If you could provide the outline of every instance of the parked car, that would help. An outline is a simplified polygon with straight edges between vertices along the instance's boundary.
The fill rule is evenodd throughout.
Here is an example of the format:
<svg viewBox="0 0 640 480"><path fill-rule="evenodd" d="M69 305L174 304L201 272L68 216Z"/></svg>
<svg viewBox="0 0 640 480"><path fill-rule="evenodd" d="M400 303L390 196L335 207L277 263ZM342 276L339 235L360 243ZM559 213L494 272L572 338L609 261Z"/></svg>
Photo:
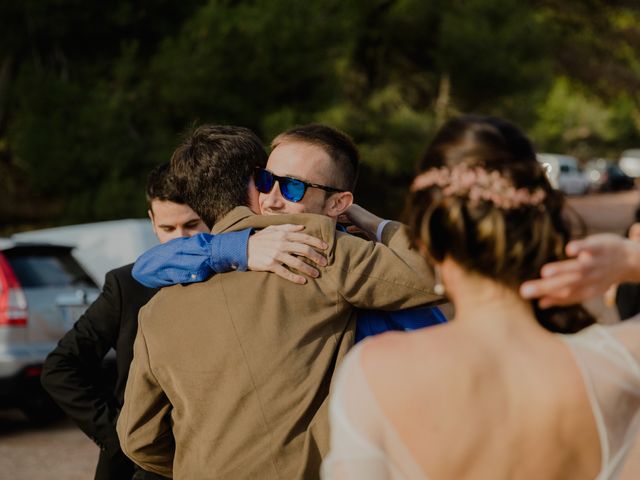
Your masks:
<svg viewBox="0 0 640 480"><path fill-rule="evenodd" d="M30 231L14 234L10 239L18 241L33 241L69 245L74 247L72 253L97 285L101 287L106 273L112 269L131 263L142 253L158 243L150 222L148 219L127 219L73 225Z"/></svg>
<svg viewBox="0 0 640 480"><path fill-rule="evenodd" d="M591 184L591 191L604 192L619 191L633 189L635 185L634 179L626 174L616 163L605 159L598 159L588 162L585 169Z"/></svg>
<svg viewBox="0 0 640 480"><path fill-rule="evenodd" d="M630 149L622 152L618 163L623 172L633 178L637 178L640 177L640 149Z"/></svg>
<svg viewBox="0 0 640 480"><path fill-rule="evenodd" d="M542 153L537 155L537 159L544 167L550 182L553 187L560 190L569 195L579 195L587 193L590 187L590 183L588 178L580 168L578 160L574 157L566 155Z"/></svg>
<svg viewBox="0 0 640 480"><path fill-rule="evenodd" d="M96 284L71 254L71 247L41 243L23 243L0 238L0 406L6 408L20 408L32 421L43 422L60 417L62 413L44 391L40 383L40 375L45 357L52 351L63 334L72 327L75 321L99 294Z"/></svg>

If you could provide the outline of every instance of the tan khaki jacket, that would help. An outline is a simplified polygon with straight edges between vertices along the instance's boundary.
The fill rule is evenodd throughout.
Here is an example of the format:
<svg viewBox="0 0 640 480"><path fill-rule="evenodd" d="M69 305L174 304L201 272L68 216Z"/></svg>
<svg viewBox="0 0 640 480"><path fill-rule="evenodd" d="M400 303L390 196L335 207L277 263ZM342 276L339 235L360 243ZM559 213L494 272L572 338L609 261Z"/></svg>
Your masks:
<svg viewBox="0 0 640 480"><path fill-rule="evenodd" d="M255 216L245 207L236 208L215 225L213 233L287 223L305 224L305 231L328 242L328 264L319 277L303 285L291 283L273 274L258 272L233 272L217 275L202 283L164 288L141 311L123 409L118 420L118 432L124 453L147 470L180 479L276 479L317 478L321 459L328 449L327 399L334 370L353 343L355 324L355 307L394 310L427 304L440 300L432 291L433 279L423 260L409 245L405 230L394 222L385 227L382 245L336 231L335 221L319 215Z"/></svg>

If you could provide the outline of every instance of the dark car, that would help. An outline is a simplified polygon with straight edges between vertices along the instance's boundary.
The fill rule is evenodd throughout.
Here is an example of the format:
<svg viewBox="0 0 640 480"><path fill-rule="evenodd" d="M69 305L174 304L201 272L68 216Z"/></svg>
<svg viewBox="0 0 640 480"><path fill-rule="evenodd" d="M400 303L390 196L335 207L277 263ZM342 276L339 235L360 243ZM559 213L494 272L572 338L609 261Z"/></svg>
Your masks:
<svg viewBox="0 0 640 480"><path fill-rule="evenodd" d="M47 244L23 243L0 239L0 408L20 408L30 419L42 423L62 415L40 385L40 375L45 358L55 347L58 341L97 296L99 292L95 284L71 254L71 247Z"/></svg>
<svg viewBox="0 0 640 480"><path fill-rule="evenodd" d="M588 173L591 184L592 191L605 192L619 191L633 189L635 185L635 180L624 172L617 164L607 161L598 160L594 162L589 163Z"/></svg>

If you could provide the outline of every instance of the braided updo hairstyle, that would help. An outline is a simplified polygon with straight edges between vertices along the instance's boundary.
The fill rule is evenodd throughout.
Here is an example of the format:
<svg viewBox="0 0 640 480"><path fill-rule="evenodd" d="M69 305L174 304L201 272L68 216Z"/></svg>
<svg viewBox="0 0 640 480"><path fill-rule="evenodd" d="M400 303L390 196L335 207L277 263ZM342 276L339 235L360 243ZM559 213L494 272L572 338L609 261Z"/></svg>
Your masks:
<svg viewBox="0 0 640 480"><path fill-rule="evenodd" d="M563 215L564 196L552 188L541 165L537 160L532 144L516 126L502 119L477 116L461 116L448 121L439 131L420 161L418 169L419 173L439 169L446 172L458 168L480 169L503 179L522 192L539 192L542 201L525 203L507 208L495 201L474 198L464 191L448 191L440 185L432 184L421 188L417 181L408 199L405 216L412 232L414 243L421 247L431 261L442 262L447 256L454 260L466 270L488 277L516 291L524 281L537 278L544 264L565 258L564 248L570 237L570 229ZM540 310L535 300L532 304L537 319L542 326L553 332L573 333L595 322L593 317L580 305Z"/></svg>

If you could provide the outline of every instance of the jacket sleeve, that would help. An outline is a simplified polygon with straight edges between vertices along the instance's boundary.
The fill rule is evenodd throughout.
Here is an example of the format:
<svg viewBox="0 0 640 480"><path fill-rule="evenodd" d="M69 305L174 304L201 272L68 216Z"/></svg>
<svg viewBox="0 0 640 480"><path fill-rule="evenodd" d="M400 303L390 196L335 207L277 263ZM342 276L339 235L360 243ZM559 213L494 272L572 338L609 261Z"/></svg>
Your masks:
<svg viewBox="0 0 640 480"><path fill-rule="evenodd" d="M172 406L152 371L146 340L143 329L145 309L140 314L138 330L134 344L134 356L129 373L126 388L123 408L117 422L117 429L122 450L132 461L148 471L165 476L171 477L175 450L175 443L172 431L170 415Z"/></svg>
<svg viewBox="0 0 640 480"><path fill-rule="evenodd" d="M105 278L105 283L102 293L58 343L57 347L49 354L44 364L41 380L44 388L72 420L103 449L117 448L118 441L115 429L115 421L118 409L112 386L101 384L102 375L100 369L101 363L106 354L116 343L120 327L121 303L120 285L115 274L109 272Z"/></svg>
<svg viewBox="0 0 640 480"><path fill-rule="evenodd" d="M253 229L246 229L241 231L216 234L203 233L190 237L177 238L163 244L157 245L144 253L136 260L132 274L138 282L148 287L157 288L179 284L202 282L217 273L227 272L233 270L246 271L248 267L247 249L249 237Z"/></svg>
<svg viewBox="0 0 640 480"><path fill-rule="evenodd" d="M381 243L369 242L359 238L338 232L335 240L332 262L326 270L332 275L344 300L359 308L386 310L396 310L426 305L434 305L442 302L443 298L433 293L434 279L431 268L420 254L411 247L406 227L396 222L390 222L384 229Z"/></svg>

